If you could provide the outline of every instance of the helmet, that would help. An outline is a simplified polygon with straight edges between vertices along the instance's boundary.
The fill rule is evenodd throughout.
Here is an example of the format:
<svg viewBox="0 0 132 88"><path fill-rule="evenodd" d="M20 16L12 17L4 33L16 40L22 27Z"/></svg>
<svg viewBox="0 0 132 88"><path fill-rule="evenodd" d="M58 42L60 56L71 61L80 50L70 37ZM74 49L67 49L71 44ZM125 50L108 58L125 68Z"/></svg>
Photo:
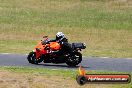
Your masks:
<svg viewBox="0 0 132 88"><path fill-rule="evenodd" d="M61 32L57 32L56 35L56 40L61 40L66 36Z"/></svg>

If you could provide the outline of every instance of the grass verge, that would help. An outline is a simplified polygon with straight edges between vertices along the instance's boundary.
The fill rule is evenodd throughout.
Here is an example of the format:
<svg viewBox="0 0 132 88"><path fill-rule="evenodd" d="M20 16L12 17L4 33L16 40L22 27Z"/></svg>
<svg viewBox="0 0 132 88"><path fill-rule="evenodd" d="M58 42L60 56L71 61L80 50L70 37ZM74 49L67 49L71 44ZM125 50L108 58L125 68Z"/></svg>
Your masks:
<svg viewBox="0 0 132 88"><path fill-rule="evenodd" d="M132 11L132 1L130 0L62 0L37 0L39 1L33 0L21 0L23 1L15 0L0 0L0 52L11 53L27 53L31 51L34 47L37 41L41 40L41 36L46 35L50 35L48 36L52 38L56 37L54 36L56 32L60 31L64 32L66 36L69 40L71 42L85 42L87 46L87 49L83 51L83 55L88 56L97 56L120 57L124 57L128 58L132 57L132 15L131 17Z"/></svg>
<svg viewBox="0 0 132 88"><path fill-rule="evenodd" d="M110 87L117 88L131 88L132 86L132 82L129 84L87 84L83 86L80 86L77 84L75 79L77 72L76 70L55 70L42 68L38 68L22 67L12 67L7 66L3 67L0 67L0 87L3 88L21 88L72 88L96 88L94 87L103 88L112 88ZM100 71L91 70L86 72L89 74L123 74L127 72L118 72ZM130 73L131 75L132 78L132 73Z"/></svg>

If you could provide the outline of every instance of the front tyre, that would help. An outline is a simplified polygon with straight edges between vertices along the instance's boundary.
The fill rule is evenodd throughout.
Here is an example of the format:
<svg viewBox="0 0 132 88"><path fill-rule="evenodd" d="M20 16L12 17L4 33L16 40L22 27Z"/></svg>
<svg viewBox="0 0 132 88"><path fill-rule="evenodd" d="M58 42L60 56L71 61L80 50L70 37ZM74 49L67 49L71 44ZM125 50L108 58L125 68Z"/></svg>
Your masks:
<svg viewBox="0 0 132 88"><path fill-rule="evenodd" d="M41 62L42 62L42 58L36 59L36 53L34 52L30 52L27 58L28 62L32 64L37 64Z"/></svg>
<svg viewBox="0 0 132 88"><path fill-rule="evenodd" d="M71 54L67 59L66 64L69 66L74 66L74 67L80 63L81 63L82 59L82 54L79 52L75 52Z"/></svg>

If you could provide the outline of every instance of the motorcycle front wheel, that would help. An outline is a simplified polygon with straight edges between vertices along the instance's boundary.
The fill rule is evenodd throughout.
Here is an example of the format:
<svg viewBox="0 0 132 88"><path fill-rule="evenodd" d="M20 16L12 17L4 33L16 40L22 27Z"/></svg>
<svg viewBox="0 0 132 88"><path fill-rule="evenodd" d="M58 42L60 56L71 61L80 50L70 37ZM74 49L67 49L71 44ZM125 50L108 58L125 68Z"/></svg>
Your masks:
<svg viewBox="0 0 132 88"><path fill-rule="evenodd" d="M34 52L30 52L27 58L28 62L32 64L37 64L43 61L42 58L40 58L36 59L36 53Z"/></svg>

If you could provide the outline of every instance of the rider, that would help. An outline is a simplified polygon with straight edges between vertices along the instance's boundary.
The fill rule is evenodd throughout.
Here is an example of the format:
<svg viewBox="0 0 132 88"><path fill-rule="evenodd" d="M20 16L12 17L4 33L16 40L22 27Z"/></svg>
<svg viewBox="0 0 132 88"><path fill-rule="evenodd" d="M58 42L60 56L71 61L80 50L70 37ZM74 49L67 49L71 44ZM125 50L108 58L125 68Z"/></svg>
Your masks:
<svg viewBox="0 0 132 88"><path fill-rule="evenodd" d="M49 42L58 42L61 46L61 51L60 49L57 53L56 51L57 54L62 54L62 52L68 51L66 50L71 51L72 47L71 49L71 44L68 43L68 39L64 37L66 36L62 33L64 32L57 32L56 35L56 39L52 40L49 40ZM64 50L65 50L66 51L64 51Z"/></svg>
<svg viewBox="0 0 132 88"><path fill-rule="evenodd" d="M56 39L51 40L48 42L60 42L58 43L62 44L62 42L68 42L67 38L66 40L64 33L63 35L63 32L57 32L56 35Z"/></svg>

